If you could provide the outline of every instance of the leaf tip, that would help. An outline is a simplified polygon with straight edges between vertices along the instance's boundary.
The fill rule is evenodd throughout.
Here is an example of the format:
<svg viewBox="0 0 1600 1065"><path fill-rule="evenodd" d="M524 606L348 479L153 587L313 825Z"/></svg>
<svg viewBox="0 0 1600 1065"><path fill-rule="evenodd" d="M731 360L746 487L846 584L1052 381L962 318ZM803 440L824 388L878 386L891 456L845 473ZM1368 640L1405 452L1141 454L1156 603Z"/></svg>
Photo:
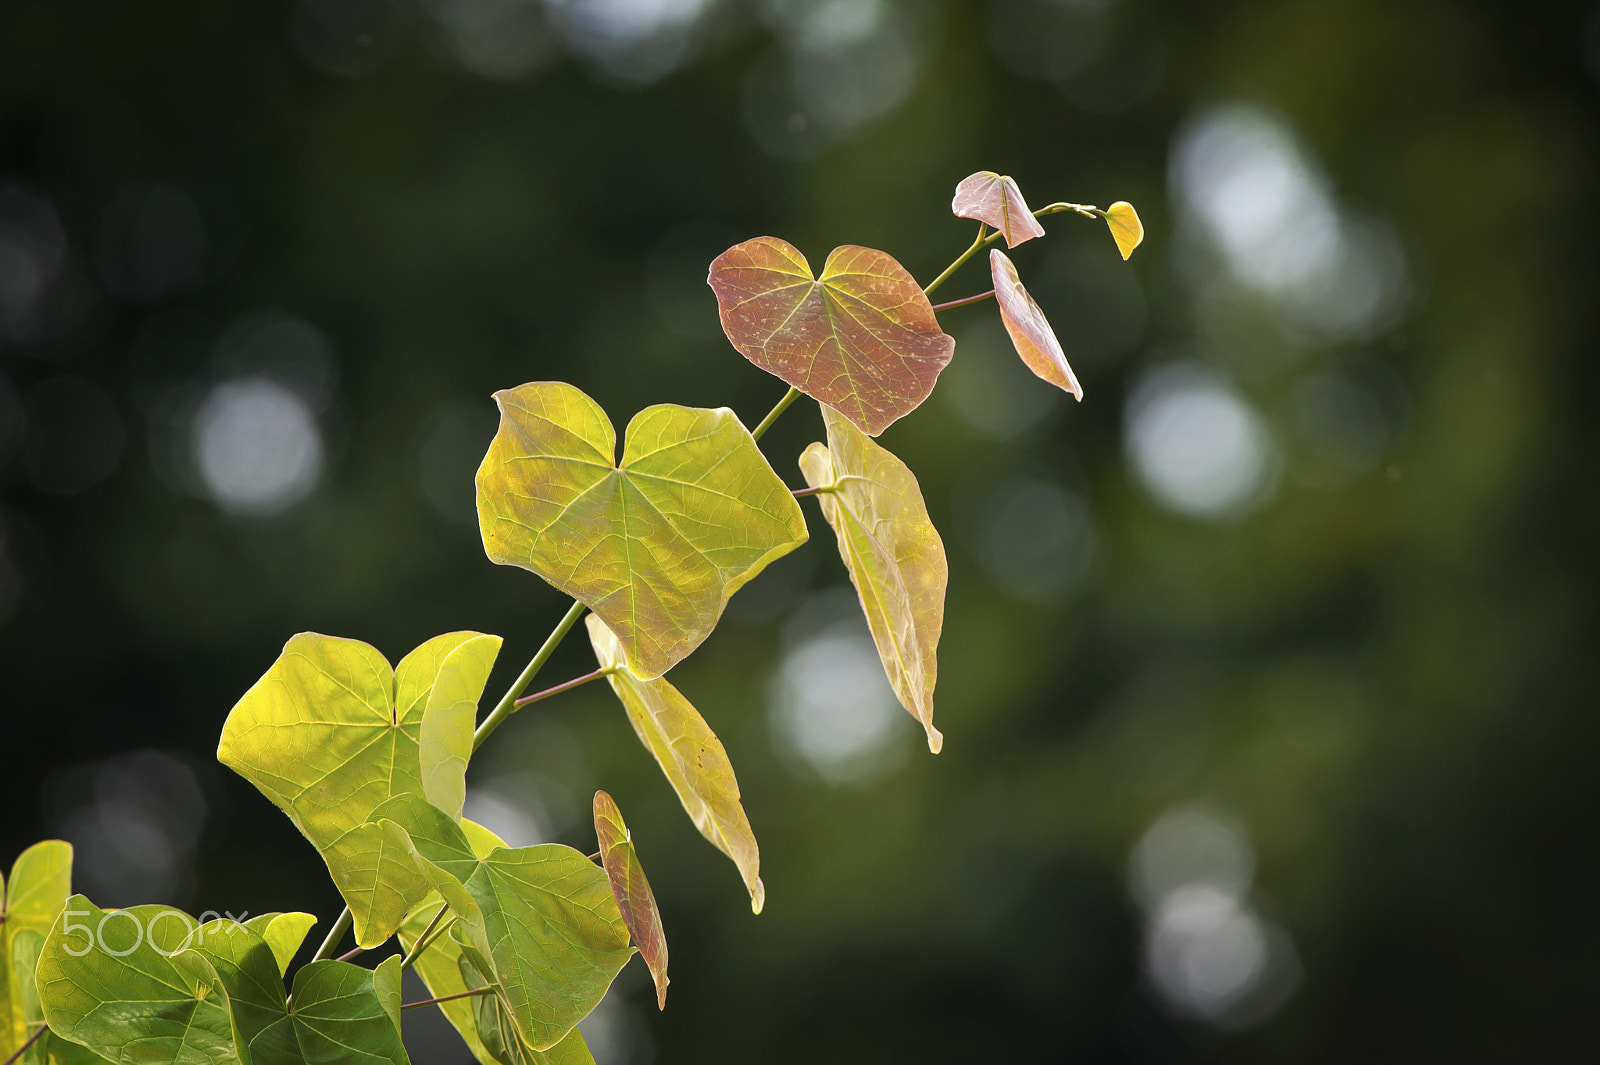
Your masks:
<svg viewBox="0 0 1600 1065"><path fill-rule="evenodd" d="M664 1011L668 984L670 982L664 973L657 986L658 1011Z"/></svg>
<svg viewBox="0 0 1600 1065"><path fill-rule="evenodd" d="M936 755L941 752L944 738L941 732L929 723L926 727L928 747L931 753Z"/></svg>
<svg viewBox="0 0 1600 1065"><path fill-rule="evenodd" d="M765 902L765 889L764 884L758 875L754 880L750 890L751 898L751 906L753 914L759 915L763 910Z"/></svg>

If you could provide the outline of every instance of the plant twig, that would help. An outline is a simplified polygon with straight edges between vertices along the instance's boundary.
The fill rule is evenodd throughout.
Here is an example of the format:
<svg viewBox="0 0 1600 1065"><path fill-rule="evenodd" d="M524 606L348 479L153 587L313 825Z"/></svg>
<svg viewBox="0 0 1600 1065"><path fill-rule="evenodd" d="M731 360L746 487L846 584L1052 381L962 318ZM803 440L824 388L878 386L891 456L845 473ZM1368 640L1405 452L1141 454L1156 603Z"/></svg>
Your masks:
<svg viewBox="0 0 1600 1065"><path fill-rule="evenodd" d="M763 419L752 432L752 437L758 441L778 418L801 394L799 388L791 387L784 396Z"/></svg>
<svg viewBox="0 0 1600 1065"><path fill-rule="evenodd" d="M930 294L941 285L962 265L988 243L1000 235L1000 230L986 237L987 225L981 222L978 234L972 245L953 262L938 276L923 289L925 295Z"/></svg>
<svg viewBox="0 0 1600 1065"><path fill-rule="evenodd" d="M834 486L828 485L816 486L803 489L792 490L793 497L797 499L820 494L832 492L835 490Z"/></svg>
<svg viewBox="0 0 1600 1065"><path fill-rule="evenodd" d="M23 1056L49 1029L47 1025L40 1027L16 1052L6 1059L3 1065L11 1065L20 1060Z"/></svg>
<svg viewBox="0 0 1600 1065"><path fill-rule="evenodd" d="M350 962L366 952L366 948L358 946L334 959L342 962Z"/></svg>
<svg viewBox="0 0 1600 1065"><path fill-rule="evenodd" d="M473 741L473 752L477 751L491 734L515 709L516 700L529 685L562 640L587 609L581 601L575 601L521 674L502 698L493 711L476 730Z"/></svg>
<svg viewBox="0 0 1600 1065"><path fill-rule="evenodd" d="M321 946L311 960L313 962L329 958L351 926L353 915L350 909L347 905L340 916L335 922Z"/></svg>
<svg viewBox="0 0 1600 1065"><path fill-rule="evenodd" d="M441 921L449 911L448 905L441 905L439 910L424 931L414 943L411 951L404 956L401 965L402 970L411 967L422 953L438 938L454 919L446 923L441 928Z"/></svg>
<svg viewBox="0 0 1600 1065"><path fill-rule="evenodd" d="M517 699L513 705L518 709L529 704L543 700L580 686L615 672L615 667L602 667L589 673L531 695Z"/></svg>
<svg viewBox="0 0 1600 1065"><path fill-rule="evenodd" d="M400 1010L409 1010L459 999L477 996L493 992L493 987L485 987L479 989L466 991L450 995L407 1003L400 1005Z"/></svg>
<svg viewBox="0 0 1600 1065"><path fill-rule="evenodd" d="M931 309L937 312L975 303L996 296L996 290L990 289L984 293L939 304L933 305Z"/></svg>

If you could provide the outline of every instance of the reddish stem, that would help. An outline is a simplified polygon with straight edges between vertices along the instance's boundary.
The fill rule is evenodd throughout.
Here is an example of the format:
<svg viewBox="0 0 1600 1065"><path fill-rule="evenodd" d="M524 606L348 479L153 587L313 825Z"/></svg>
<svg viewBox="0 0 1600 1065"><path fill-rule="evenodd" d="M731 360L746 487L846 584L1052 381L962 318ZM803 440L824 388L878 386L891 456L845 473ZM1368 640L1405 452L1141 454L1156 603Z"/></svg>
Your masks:
<svg viewBox="0 0 1600 1065"><path fill-rule="evenodd" d="M550 688L516 700L513 705L517 708L551 697L595 680L608 673L609 669L601 668L594 671Z"/></svg>
<svg viewBox="0 0 1600 1065"><path fill-rule="evenodd" d="M975 303L995 296L995 290L992 289L981 294L931 306L932 310L936 312Z"/></svg>
<svg viewBox="0 0 1600 1065"><path fill-rule="evenodd" d="M41 1026L18 1050L5 1061L3 1065L14 1065L28 1050L35 1043L49 1030L48 1026Z"/></svg>

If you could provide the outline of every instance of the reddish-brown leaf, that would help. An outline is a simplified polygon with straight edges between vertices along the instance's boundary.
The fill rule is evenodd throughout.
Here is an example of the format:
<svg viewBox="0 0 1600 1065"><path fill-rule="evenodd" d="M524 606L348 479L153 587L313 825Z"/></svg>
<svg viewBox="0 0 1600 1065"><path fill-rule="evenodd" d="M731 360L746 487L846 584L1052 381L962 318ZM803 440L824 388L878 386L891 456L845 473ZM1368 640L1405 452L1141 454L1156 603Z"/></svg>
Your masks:
<svg viewBox="0 0 1600 1065"><path fill-rule="evenodd" d="M858 246L840 246L829 255L820 278L814 276L806 258L787 241L761 236L733 247L712 261L708 281L717 296L723 328L734 347L750 361L840 413L872 437L925 401L953 351L955 341L941 330L927 297L904 267L886 253Z"/></svg>
<svg viewBox="0 0 1600 1065"><path fill-rule="evenodd" d="M1036 303L1021 283L1014 265L1002 251L995 249L990 252L992 276L1002 320L1020 357L1033 373L1042 379L1072 394L1081 402L1083 391L1071 368L1049 323Z"/></svg>
<svg viewBox="0 0 1600 1065"><path fill-rule="evenodd" d="M657 991L658 1009L663 1009L669 980L667 974L668 950L655 899L631 842L631 836L618 806L606 791L596 791L593 807L595 827L602 861L614 896L634 943L649 969Z"/></svg>
<svg viewBox="0 0 1600 1065"><path fill-rule="evenodd" d="M979 220L1003 234L1009 248L1042 235L1046 232L1029 209L1017 184L1011 177L985 171L973 174L962 180L956 189L951 209L957 217Z"/></svg>

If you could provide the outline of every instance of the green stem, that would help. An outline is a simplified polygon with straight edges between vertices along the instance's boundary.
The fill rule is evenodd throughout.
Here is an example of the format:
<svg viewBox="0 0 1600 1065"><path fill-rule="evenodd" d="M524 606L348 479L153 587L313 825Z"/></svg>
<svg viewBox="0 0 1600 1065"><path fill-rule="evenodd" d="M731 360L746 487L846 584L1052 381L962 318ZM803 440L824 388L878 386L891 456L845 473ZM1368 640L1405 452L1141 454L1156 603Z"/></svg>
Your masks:
<svg viewBox="0 0 1600 1065"><path fill-rule="evenodd" d="M417 959L449 926L452 921L440 927L441 921L449 911L448 906L442 904L439 910L425 930L414 943L411 951L404 956L401 965L402 970L411 967Z"/></svg>
<svg viewBox="0 0 1600 1065"><path fill-rule="evenodd" d="M488 987L467 991L445 996L401 1004L400 1010L409 1010L464 998L478 996L492 992L494 988Z"/></svg>
<svg viewBox="0 0 1600 1065"><path fill-rule="evenodd" d="M772 409L752 432L752 437L758 441L778 418L801 394L799 388L791 387L785 395Z"/></svg>
<svg viewBox="0 0 1600 1065"><path fill-rule="evenodd" d="M1058 213L1073 212L1089 218L1104 218L1107 212L1095 206L1063 202L1057 202L1033 212L1036 218Z"/></svg>
<svg viewBox="0 0 1600 1065"><path fill-rule="evenodd" d="M350 907L346 906L340 916L335 922L324 941L312 959L313 962L329 958L340 941L351 926L353 917Z"/></svg>
<svg viewBox="0 0 1600 1065"><path fill-rule="evenodd" d="M534 694L517 699L513 705L517 709L568 691L602 677L608 676L616 672L616 667L602 667L592 672Z"/></svg>
<svg viewBox="0 0 1600 1065"><path fill-rule="evenodd" d="M960 267L988 243L1000 235L999 230L986 238L987 225L981 222L978 234L972 245L953 262L937 277L924 288L925 295L930 294L941 285Z"/></svg>
<svg viewBox="0 0 1600 1065"><path fill-rule="evenodd" d="M996 289L990 289L984 293L932 306L932 310L936 312L955 308L975 303L996 296Z"/></svg>
<svg viewBox="0 0 1600 1065"><path fill-rule="evenodd" d="M493 711L478 728L474 736L473 751L477 751L492 733L516 709L516 700L529 685L562 640L586 610L584 603L575 600L571 607L521 674L502 698Z"/></svg>
<svg viewBox="0 0 1600 1065"><path fill-rule="evenodd" d="M792 496L797 499L824 493L830 493L836 491L835 486L829 485L810 487L804 489L792 490Z"/></svg>

